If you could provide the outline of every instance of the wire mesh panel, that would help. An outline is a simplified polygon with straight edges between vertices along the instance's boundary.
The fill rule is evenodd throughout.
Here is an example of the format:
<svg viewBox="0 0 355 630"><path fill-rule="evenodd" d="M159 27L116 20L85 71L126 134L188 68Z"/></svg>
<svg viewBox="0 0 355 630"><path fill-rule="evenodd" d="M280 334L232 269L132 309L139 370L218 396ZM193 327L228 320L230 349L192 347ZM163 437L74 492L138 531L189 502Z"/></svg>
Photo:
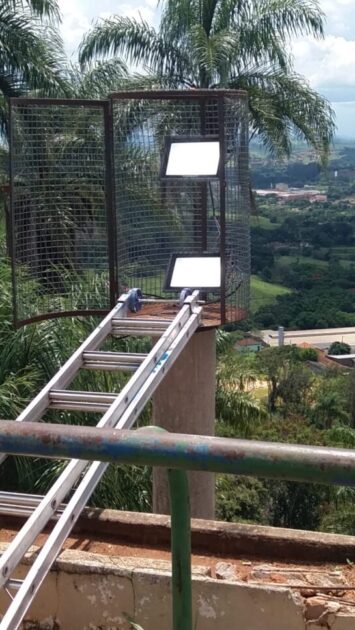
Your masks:
<svg viewBox="0 0 355 630"><path fill-rule="evenodd" d="M221 289L218 293L209 292L204 296L208 303L204 310L204 324L216 326L221 323L237 321L246 317L249 303L250 256L249 227L249 184L247 135L248 121L245 94L238 92L192 90L175 92L120 93L112 95L114 142L114 173L116 200L118 269L120 288L136 286L141 288L146 295L168 297L162 290L171 254L193 255L220 254L223 271ZM220 162L218 171L213 177L167 176L167 150L173 141L186 141L216 139L220 148Z"/></svg>
<svg viewBox="0 0 355 630"><path fill-rule="evenodd" d="M248 119L245 94L234 91L189 90L191 91L129 92L112 95L109 101L88 101L36 99L12 99L10 111L11 133L11 190L12 250L16 324L71 313L83 314L105 312L114 302L118 294L127 288L140 287L145 295L155 297L172 297L163 290L167 269L172 255L216 255L221 257L221 286L219 291L205 290L204 324L213 326L242 319L247 315L249 298L250 256L249 228ZM215 173L200 177L192 172L187 177L169 171L169 156L173 143L189 143L191 150L193 142L218 144L219 164Z"/></svg>
<svg viewBox="0 0 355 630"><path fill-rule="evenodd" d="M108 137L107 114L108 102L12 99L10 110L11 134L11 189L12 251L15 305L15 322L18 324L46 317L74 313L92 313L108 311L113 299L113 255L110 248L108 222L110 215L109 173L107 169Z"/></svg>

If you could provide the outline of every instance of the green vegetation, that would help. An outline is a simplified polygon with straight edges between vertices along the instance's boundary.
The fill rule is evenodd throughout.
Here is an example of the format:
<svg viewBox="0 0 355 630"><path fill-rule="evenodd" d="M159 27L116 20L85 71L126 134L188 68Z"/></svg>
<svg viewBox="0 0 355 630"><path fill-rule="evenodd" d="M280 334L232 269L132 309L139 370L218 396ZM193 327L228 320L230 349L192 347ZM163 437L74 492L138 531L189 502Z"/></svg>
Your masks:
<svg viewBox="0 0 355 630"><path fill-rule="evenodd" d="M337 342L333 342L329 348L329 354L331 355L335 355L350 354L351 352L351 347L350 345L344 342L335 341Z"/></svg>
<svg viewBox="0 0 355 630"><path fill-rule="evenodd" d="M253 176L256 180L268 173L269 185L282 181L294 185L303 185L310 180L310 172L317 178L317 186L328 192L329 201L312 203L306 199L283 203L263 198L258 205L259 215L252 221L252 273L266 282L283 286L291 291L287 296L281 294L275 297L274 303L262 303L258 310L252 301L253 318L249 325L259 328L282 325L289 328L310 328L348 326L355 325L355 218L352 194L355 190L355 151L353 147L338 147L336 156L332 157L327 170L312 170L310 164L304 164L304 158L282 167L265 158L258 157L253 167ZM338 177L334 179L334 170L338 171Z"/></svg>
<svg viewBox="0 0 355 630"><path fill-rule="evenodd" d="M317 358L313 349L299 349L295 347L267 348L258 353L236 354L232 352L233 342L228 346L225 339L219 358L219 387L222 392L217 399L217 434L227 437L237 437L260 440L353 448L355 444L355 421L353 399L353 371L326 369L313 371L311 362ZM333 488L312 484L244 478L235 479L220 474L217 479L217 502L218 516L226 520L250 522L279 526L340 532L355 534L355 517L353 507L354 492L343 488ZM256 395L262 383L267 385L265 400L261 400ZM229 394L235 398L231 414Z"/></svg>
<svg viewBox="0 0 355 630"><path fill-rule="evenodd" d="M0 123L3 132L7 125L7 112L5 102L6 97L18 96L30 90L36 90L47 95L70 94L71 90L65 75L66 61L62 43L58 34L59 8L56 0L1 0L0 7L0 30L1 48L0 71Z"/></svg>
<svg viewBox="0 0 355 630"><path fill-rule="evenodd" d="M278 296L291 293L290 289L277 284L273 284L262 280L257 276L251 276L251 309L253 313L263 306L275 303Z"/></svg>
<svg viewBox="0 0 355 630"><path fill-rule="evenodd" d="M259 227L266 230L273 230L277 228L278 226L279 225L275 222L271 222L271 221L268 217L264 216L251 216L251 226L254 227Z"/></svg>
<svg viewBox="0 0 355 630"><path fill-rule="evenodd" d="M332 112L327 102L310 88L294 71L287 46L291 37L307 33L317 37L323 37L323 15L316 1L286 0L265 0L262 4L257 0L247 2L198 0L166 0L162 4L162 14L159 28L155 30L142 20L118 16L102 20L84 37L80 52L80 61L84 67L94 59L119 55L132 64L147 67L151 76L163 87L178 88L225 88L242 89L248 91L251 134L257 137L271 153L284 156L290 153L294 137L306 140L320 156L326 157L334 129Z"/></svg>

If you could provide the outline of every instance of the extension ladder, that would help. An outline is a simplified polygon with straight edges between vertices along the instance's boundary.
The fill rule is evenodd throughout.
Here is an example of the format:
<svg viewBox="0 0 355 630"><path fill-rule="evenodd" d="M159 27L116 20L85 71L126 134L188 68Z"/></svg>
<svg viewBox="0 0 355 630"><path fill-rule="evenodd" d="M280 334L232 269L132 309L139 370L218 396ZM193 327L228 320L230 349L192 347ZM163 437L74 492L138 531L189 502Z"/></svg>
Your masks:
<svg viewBox="0 0 355 630"><path fill-rule="evenodd" d="M200 294L196 291L185 298L173 320L144 319L140 316L130 315L129 308L132 292L123 295L113 309L74 353L65 364L19 416L17 422L38 422L47 409L90 411L104 413L96 427L127 429L132 427L145 405L200 323L202 308L197 300ZM106 469L107 463L71 460L43 498L28 495L28 499L23 501L30 516L0 559L0 587L5 589L12 600L0 623L0 630L17 630L29 607L73 527ZM80 369L117 370L130 370L135 372L119 394L111 393L73 391L66 389ZM109 335L120 336L146 335L159 338L148 354L109 352L97 350ZM54 516L58 519L23 581L11 576L39 534ZM5 506L15 502L5 493L1 493L1 500ZM78 481L80 481L68 503L63 506L62 502ZM7 456L3 453L0 457L0 464Z"/></svg>

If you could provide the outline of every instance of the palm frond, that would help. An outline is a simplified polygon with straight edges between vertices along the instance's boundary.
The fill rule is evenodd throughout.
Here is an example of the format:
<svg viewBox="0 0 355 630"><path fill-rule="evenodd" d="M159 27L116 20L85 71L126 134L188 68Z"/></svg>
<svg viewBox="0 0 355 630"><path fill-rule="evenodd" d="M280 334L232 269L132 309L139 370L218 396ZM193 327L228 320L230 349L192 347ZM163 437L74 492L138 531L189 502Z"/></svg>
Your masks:
<svg viewBox="0 0 355 630"><path fill-rule="evenodd" d="M128 69L125 63L119 59L115 58L104 61L94 63L87 66L84 73L77 67L72 68L72 80L76 88L76 93L78 97L89 98L101 98L118 89L123 89L122 82L128 78Z"/></svg>
<svg viewBox="0 0 355 630"><path fill-rule="evenodd" d="M303 34L311 35L315 37L322 37L324 34L324 15L317 0L264 0L261 2L256 3L256 9L255 13L259 24L259 28L266 33L271 32L283 40Z"/></svg>
<svg viewBox="0 0 355 630"><path fill-rule="evenodd" d="M102 57L110 55L120 55L130 63L138 65L143 64L155 68L156 72L163 74L167 72L171 74L179 69L179 64L181 65L181 55L179 50L171 45L171 42L167 41L153 28L148 25L145 21L117 16L116 17L98 22L94 29L85 36L80 46L79 59L83 66L95 56Z"/></svg>
<svg viewBox="0 0 355 630"><path fill-rule="evenodd" d="M28 14L22 14L12 10L7 6L0 6L0 28L2 48L0 54L0 75L5 75L12 90L24 91L29 88L35 90L40 89L45 90L50 94L53 89L65 91L68 87L67 83L63 76L65 57L62 42L58 33L54 28L47 24L45 30L40 21L35 19Z"/></svg>
<svg viewBox="0 0 355 630"><path fill-rule="evenodd" d="M16 11L22 13L28 10L35 16L42 18L46 17L55 21L60 21L61 17L60 10L58 4L58 0L7 0L6 5Z"/></svg>
<svg viewBox="0 0 355 630"><path fill-rule="evenodd" d="M315 148L321 159L326 158L328 147L335 130L334 117L330 104L322 97L308 86L303 78L295 74L290 74L280 71L256 71L249 73L241 74L229 83L230 87L248 90L251 116L251 129L276 156L289 155L292 148L292 139L297 137L307 141Z"/></svg>

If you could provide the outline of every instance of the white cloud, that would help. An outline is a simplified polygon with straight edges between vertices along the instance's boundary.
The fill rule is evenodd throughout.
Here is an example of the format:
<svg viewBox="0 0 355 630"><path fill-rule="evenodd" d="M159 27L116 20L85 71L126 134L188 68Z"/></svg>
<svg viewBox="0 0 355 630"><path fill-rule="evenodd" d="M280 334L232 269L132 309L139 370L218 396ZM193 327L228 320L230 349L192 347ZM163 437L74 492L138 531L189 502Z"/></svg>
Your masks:
<svg viewBox="0 0 355 630"><path fill-rule="evenodd" d="M66 50L71 57L75 52L84 34L89 30L91 23L91 19L81 8L79 3L72 0L59 0L59 4L62 16L61 32Z"/></svg>
<svg viewBox="0 0 355 630"><path fill-rule="evenodd" d="M146 2L146 5L132 6L132 4L125 4L120 7L119 14L124 16L133 18L138 19L142 18L145 21L152 24L154 19L154 11L150 6L146 6L150 3Z"/></svg>
<svg viewBox="0 0 355 630"><path fill-rule="evenodd" d="M329 35L323 40L313 40L309 38L300 39L293 43L292 50L294 57L295 67L297 71L307 77L313 87L318 88L355 86L355 40L349 40L339 36Z"/></svg>
<svg viewBox="0 0 355 630"><path fill-rule="evenodd" d="M115 14L133 17L137 19L141 18L153 25L156 15L157 0L134 0L123 2L115 0L100 0L99 7L95 0L58 0L62 16L61 31L65 47L69 55L75 59L77 49L83 36L91 27L94 22L99 18L108 18Z"/></svg>

